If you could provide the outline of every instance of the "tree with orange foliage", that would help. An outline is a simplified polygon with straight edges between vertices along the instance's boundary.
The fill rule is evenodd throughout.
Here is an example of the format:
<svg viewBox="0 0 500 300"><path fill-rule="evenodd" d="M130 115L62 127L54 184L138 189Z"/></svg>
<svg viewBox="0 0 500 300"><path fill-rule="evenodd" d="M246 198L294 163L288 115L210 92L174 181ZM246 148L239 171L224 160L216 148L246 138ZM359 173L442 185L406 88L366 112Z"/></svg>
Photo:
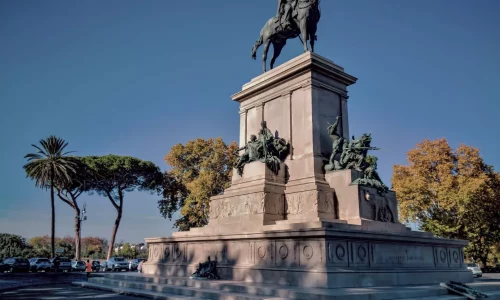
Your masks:
<svg viewBox="0 0 500 300"><path fill-rule="evenodd" d="M188 142L184 145L180 144L175 145L165 157L165 162L171 167L164 177L164 186L163 199L158 202L158 206L162 215L171 219L174 213L180 209L181 216L173 225L180 230L185 231L192 227L200 227L208 224L209 204L210 197L221 194L231 183L232 171L238 157L238 145L234 142L228 145L221 138L203 139L199 138Z"/></svg>
<svg viewBox="0 0 500 300"><path fill-rule="evenodd" d="M393 169L392 186L393 190L397 192L398 197L400 217L402 221L419 223L421 229L433 233L437 236L447 238L468 240L469 244L465 249L466 255L474 259L479 259L486 267L488 255L494 244L500 241L500 174L483 161L478 149L465 145L461 145L454 151L450 146L445 138L432 141L425 140L407 153L409 166L395 165Z"/></svg>

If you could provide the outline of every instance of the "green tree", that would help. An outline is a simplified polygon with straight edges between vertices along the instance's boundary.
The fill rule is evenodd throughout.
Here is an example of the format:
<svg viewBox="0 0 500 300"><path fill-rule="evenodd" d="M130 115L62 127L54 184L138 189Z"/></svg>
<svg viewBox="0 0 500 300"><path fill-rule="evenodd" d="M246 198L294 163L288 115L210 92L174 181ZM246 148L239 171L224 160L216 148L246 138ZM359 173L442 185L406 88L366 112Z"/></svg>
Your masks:
<svg viewBox="0 0 500 300"><path fill-rule="evenodd" d="M28 240L28 244L33 248L36 253L36 256L41 257L50 257L51 253L51 239L52 238L47 235L43 236L40 236L34 237Z"/></svg>
<svg viewBox="0 0 500 300"><path fill-rule="evenodd" d="M107 255L108 260L113 252L113 247L122 216L123 210L124 196L126 192L131 192L135 190L155 192L160 192L163 178L162 174L159 169L154 163L127 156L108 155L106 156L92 156L84 157L83 160L90 169L93 175L93 179L89 184L89 189L94 191L107 198L116 210L117 214L113 228Z"/></svg>
<svg viewBox="0 0 500 300"><path fill-rule="evenodd" d="M32 247L28 244L24 238L18 235L4 233L0 233L0 259L4 259L10 257L23 257L28 258L34 253Z"/></svg>
<svg viewBox="0 0 500 300"><path fill-rule="evenodd" d="M38 150L36 153L30 153L24 156L28 163L23 166L28 177L35 180L35 186L45 189L48 187L50 188L51 212L51 256L55 257L55 215L54 192L55 183L60 183L71 182L72 176L75 172L75 167L74 162L66 155L70 152L63 152L68 145L63 139L52 136L38 142L41 146L31 145Z"/></svg>
<svg viewBox="0 0 500 300"><path fill-rule="evenodd" d="M99 237L85 237L81 239L82 251L84 257L100 258L105 258L105 252L107 248L108 244L107 240L103 238Z"/></svg>
<svg viewBox="0 0 500 300"><path fill-rule="evenodd" d="M163 199L158 202L159 210L163 217L171 219L174 213L180 209L181 216L173 225L181 231L185 231L192 227L200 227L208 224L209 204L210 197L221 194L231 183L232 171L238 157L238 145L234 142L228 145L223 142L222 138L210 139L199 139L188 141L185 145L179 144L175 145L165 157L166 163L170 166L170 170L165 173Z"/></svg>
<svg viewBox="0 0 500 300"><path fill-rule="evenodd" d="M126 258L132 258L133 256L133 252L131 247L129 243L124 243L121 247L121 249L119 249L118 254L120 256L122 256Z"/></svg>
<svg viewBox="0 0 500 300"><path fill-rule="evenodd" d="M440 237L469 240L469 245L464 249L467 256L481 261L485 267L493 245L500 241L500 209L500 175L484 162L478 150L469 146L461 145L454 151L445 139L439 139L434 141L425 140L416 147L408 152L409 166L394 165L392 181L393 189L397 192L401 219L405 221L418 221L422 230L431 232Z"/></svg>
<svg viewBox="0 0 500 300"><path fill-rule="evenodd" d="M57 194L60 199L74 210L75 216L74 218L75 222L74 226L75 230L76 260L81 260L81 243L80 239L81 227L80 217L81 211L77 201L78 197L89 190L90 185L86 183L93 181L93 177L91 171L82 158L78 157L71 157L75 165L76 172L72 174L71 182L65 181L56 183Z"/></svg>

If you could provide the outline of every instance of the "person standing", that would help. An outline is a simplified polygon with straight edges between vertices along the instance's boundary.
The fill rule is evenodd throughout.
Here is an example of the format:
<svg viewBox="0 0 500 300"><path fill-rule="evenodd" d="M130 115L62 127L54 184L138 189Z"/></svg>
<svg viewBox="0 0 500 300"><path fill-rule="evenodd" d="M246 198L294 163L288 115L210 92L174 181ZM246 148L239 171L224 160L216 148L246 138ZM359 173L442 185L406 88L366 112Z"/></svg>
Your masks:
<svg viewBox="0 0 500 300"><path fill-rule="evenodd" d="M92 271L92 263L91 265L90 260L87 260L86 266L87 278L89 278L90 274Z"/></svg>
<svg viewBox="0 0 500 300"><path fill-rule="evenodd" d="M137 269L138 273L142 273L142 270L143 264L145 261L146 260L141 260L139 264Z"/></svg>

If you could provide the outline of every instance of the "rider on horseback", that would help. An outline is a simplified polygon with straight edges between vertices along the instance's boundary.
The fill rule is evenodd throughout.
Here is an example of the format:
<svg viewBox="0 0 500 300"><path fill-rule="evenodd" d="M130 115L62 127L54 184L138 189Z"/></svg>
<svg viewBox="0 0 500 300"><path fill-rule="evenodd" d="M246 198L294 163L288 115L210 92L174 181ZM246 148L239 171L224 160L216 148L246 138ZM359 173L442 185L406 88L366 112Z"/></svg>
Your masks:
<svg viewBox="0 0 500 300"><path fill-rule="evenodd" d="M278 0L278 7L277 18L276 22L278 23L281 22L282 17L285 16L283 24L284 23L288 22L292 23L293 19L292 21L293 12L296 8L298 1L296 0Z"/></svg>

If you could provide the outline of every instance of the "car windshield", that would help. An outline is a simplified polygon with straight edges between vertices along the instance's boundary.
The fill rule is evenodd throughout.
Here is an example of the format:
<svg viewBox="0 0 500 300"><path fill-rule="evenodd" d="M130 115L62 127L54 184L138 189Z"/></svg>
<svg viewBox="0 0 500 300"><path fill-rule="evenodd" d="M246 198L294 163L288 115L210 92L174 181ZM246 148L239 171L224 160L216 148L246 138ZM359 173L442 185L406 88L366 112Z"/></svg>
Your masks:
<svg viewBox="0 0 500 300"><path fill-rule="evenodd" d="M21 258L17 258L16 257L15 262L22 263L26 263L29 261L26 259Z"/></svg>
<svg viewBox="0 0 500 300"><path fill-rule="evenodd" d="M51 262L47 259L38 259L37 262L40 263L49 263Z"/></svg>
<svg viewBox="0 0 500 300"><path fill-rule="evenodd" d="M78 261L77 264L80 265L85 265L85 262L81 261Z"/></svg>
<svg viewBox="0 0 500 300"><path fill-rule="evenodd" d="M468 262L467 267L477 267L477 264L473 263L469 263Z"/></svg>
<svg viewBox="0 0 500 300"><path fill-rule="evenodd" d="M71 262L71 260L67 258L60 258L60 262Z"/></svg>
<svg viewBox="0 0 500 300"><path fill-rule="evenodd" d="M115 258L114 259L114 260L119 262L124 261L126 260L122 257L117 257Z"/></svg>

